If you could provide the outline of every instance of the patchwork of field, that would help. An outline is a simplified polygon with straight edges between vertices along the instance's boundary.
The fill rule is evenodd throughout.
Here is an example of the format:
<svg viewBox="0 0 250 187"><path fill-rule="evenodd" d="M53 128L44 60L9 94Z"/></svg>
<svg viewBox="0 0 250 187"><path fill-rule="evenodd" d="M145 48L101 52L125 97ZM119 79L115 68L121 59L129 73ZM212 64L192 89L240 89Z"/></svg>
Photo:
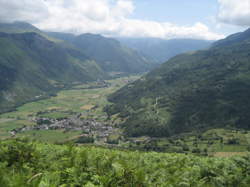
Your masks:
<svg viewBox="0 0 250 187"><path fill-rule="evenodd" d="M238 155L245 155L247 151L250 151L250 131L235 129L213 129L203 132L195 132L178 135L168 138L153 138L149 139L149 137L143 137L137 138L132 141L133 143L123 145L131 148L151 150L156 151L169 152L188 153L192 153L206 156L227 157Z"/></svg>
<svg viewBox="0 0 250 187"><path fill-rule="evenodd" d="M0 138L7 138L11 136L10 131L23 126L36 125L32 120L37 117L51 118L56 119L65 118L81 113L81 118L92 119L99 121L105 121L107 117L105 112L103 112L103 108L108 104L107 96L128 83L135 80L141 76L129 76L111 80L95 82L90 83L76 86L69 90L64 90L59 92L56 96L51 98L29 103L17 108L16 111L2 114L0 116ZM79 135L81 132L65 132L54 130L52 131L38 131L34 132L32 131L19 134L18 136L26 136L35 138L39 140L53 142L57 142L69 139L73 136Z"/></svg>

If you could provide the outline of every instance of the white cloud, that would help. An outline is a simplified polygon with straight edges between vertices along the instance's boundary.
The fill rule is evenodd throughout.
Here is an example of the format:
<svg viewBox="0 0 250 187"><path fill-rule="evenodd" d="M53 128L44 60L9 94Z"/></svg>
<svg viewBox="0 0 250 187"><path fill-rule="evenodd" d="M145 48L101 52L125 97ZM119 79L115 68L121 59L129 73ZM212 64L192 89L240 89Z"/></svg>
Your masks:
<svg viewBox="0 0 250 187"><path fill-rule="evenodd" d="M178 26L174 24L170 23L161 23L152 21L132 20L128 19L123 21L121 27L120 31L120 35L130 37L135 37L133 36L142 37L156 37L165 39L176 38L191 38L198 39L215 40L223 38L225 36L211 32L207 26L203 24L198 22L191 26Z"/></svg>
<svg viewBox="0 0 250 187"><path fill-rule="evenodd" d="M110 36L142 37L176 38L192 38L214 40L222 38L225 36L214 33L205 25L201 23L194 23L193 25L183 26L179 26L175 24L167 22L161 22L133 19L129 17L133 12L135 8L134 5L133 0L0 0L0 20L5 20L9 21L16 20L24 20L33 23L41 29L56 31L73 32L78 34L88 32L93 33L104 34ZM12 14L8 16L8 10L11 9Z"/></svg>
<svg viewBox="0 0 250 187"><path fill-rule="evenodd" d="M113 14L119 17L121 17L132 14L135 8L132 1L130 0L118 0L116 5L112 11L115 13Z"/></svg>
<svg viewBox="0 0 250 187"><path fill-rule="evenodd" d="M10 22L18 20L26 21L29 22L40 21L44 19L48 16L48 10L43 0L0 0L0 21Z"/></svg>
<svg viewBox="0 0 250 187"><path fill-rule="evenodd" d="M223 22L227 23L232 24L243 26L250 26L250 0L218 0L219 6L219 10L218 19Z"/></svg>

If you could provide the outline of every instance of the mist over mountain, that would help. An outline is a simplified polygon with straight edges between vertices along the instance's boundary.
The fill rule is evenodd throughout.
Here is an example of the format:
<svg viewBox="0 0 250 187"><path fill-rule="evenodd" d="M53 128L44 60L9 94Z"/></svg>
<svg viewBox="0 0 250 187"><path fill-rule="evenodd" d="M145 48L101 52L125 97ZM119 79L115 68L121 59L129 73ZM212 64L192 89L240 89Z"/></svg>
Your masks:
<svg viewBox="0 0 250 187"><path fill-rule="evenodd" d="M197 50L209 48L211 45L213 41L204 40L190 39L173 39L167 40L156 38L117 38L120 42L128 47L129 47L136 50L141 54L145 56L155 63L160 64L177 55L182 53L189 52Z"/></svg>

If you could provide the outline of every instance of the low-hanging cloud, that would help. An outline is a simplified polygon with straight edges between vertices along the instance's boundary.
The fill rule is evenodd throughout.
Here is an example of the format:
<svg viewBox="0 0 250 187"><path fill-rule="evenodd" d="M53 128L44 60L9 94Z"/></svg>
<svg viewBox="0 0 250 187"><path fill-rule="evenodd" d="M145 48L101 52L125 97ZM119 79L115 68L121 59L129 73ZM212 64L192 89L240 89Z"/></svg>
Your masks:
<svg viewBox="0 0 250 187"><path fill-rule="evenodd" d="M219 21L235 25L244 26L250 26L250 0L218 0L219 6L219 12L218 17Z"/></svg>
<svg viewBox="0 0 250 187"><path fill-rule="evenodd" d="M174 38L192 38L199 39L216 40L224 37L223 35L212 32L205 24L199 22L192 25L183 26L179 26L173 23L165 22L159 22L147 20L132 19L130 16L133 12L135 8L134 5L133 0L0 0L0 21L28 21L45 30L76 33L77 34L90 32L93 33L104 34L108 36L140 37L155 37L167 39Z"/></svg>

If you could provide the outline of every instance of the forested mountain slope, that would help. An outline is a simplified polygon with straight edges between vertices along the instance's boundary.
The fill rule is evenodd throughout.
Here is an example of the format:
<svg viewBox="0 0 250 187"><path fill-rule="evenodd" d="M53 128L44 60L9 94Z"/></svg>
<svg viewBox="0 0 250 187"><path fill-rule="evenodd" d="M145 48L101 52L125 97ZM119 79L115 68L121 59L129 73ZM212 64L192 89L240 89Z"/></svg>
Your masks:
<svg viewBox="0 0 250 187"><path fill-rule="evenodd" d="M233 40L231 36L224 40L218 42L211 49L187 54L178 55L162 65L161 67L151 72L139 80L124 87L109 97L109 100L114 103L106 109L109 115L118 114L123 118L125 131L130 136L139 136L143 135L156 136L166 136L194 130L199 131L211 128L223 127L250 128L250 120L249 116L250 110L250 37L249 29L248 31L232 36L237 38ZM217 45L221 43L226 43L226 45Z"/></svg>
<svg viewBox="0 0 250 187"><path fill-rule="evenodd" d="M235 43L244 42L250 41L250 29L248 29L244 32L240 32L235 34L233 34L226 38L213 43L212 47L225 47L230 45L234 45Z"/></svg>
<svg viewBox="0 0 250 187"><path fill-rule="evenodd" d="M12 33L16 33L33 32L42 32L39 29L32 25L28 23L24 22L14 22L12 23L0 23L0 32Z"/></svg>
<svg viewBox="0 0 250 187"><path fill-rule="evenodd" d="M71 34L63 33L46 33L50 36L62 40L66 41L72 44L76 47L80 49L88 56L96 61L105 71L110 72L122 72L133 73L144 72L150 70L153 66L150 60L141 55L134 50L124 46L116 40L111 38L107 38L100 35L90 34L84 34L76 36Z"/></svg>
<svg viewBox="0 0 250 187"><path fill-rule="evenodd" d="M25 22L15 22L13 23L0 23L0 32L12 33L16 33L35 32L41 35L47 39L56 43L62 47L67 48L73 48L78 49L81 53L86 55L90 59L95 60L102 69L107 72L115 72L134 73L138 73L148 71L154 67L150 60L141 55L134 50L124 46L116 40L111 38L107 38L100 35L90 34L84 34L77 36L73 34L56 32L48 32L42 31L30 24Z"/></svg>
<svg viewBox="0 0 250 187"><path fill-rule="evenodd" d="M93 60L89 60L86 56L76 49L70 48L65 48L51 41L36 33L32 32L31 33L27 32L27 33L14 34L0 33L0 75L1 73L0 82L0 112L5 111L15 106L30 100L54 93L56 90L70 85L75 82L84 82L99 79L97 78L102 78L106 75Z"/></svg>

